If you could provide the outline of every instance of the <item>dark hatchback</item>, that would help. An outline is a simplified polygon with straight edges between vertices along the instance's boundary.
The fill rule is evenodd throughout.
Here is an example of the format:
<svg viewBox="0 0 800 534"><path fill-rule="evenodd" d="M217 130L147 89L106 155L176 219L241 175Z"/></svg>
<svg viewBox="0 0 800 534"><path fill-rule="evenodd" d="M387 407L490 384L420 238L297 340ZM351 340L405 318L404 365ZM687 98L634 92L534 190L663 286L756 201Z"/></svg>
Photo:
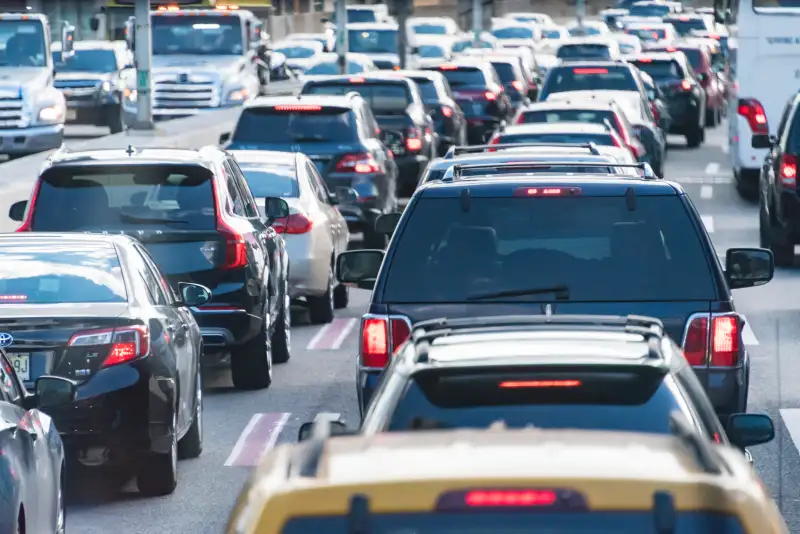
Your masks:
<svg viewBox="0 0 800 534"><path fill-rule="evenodd" d="M311 159L330 189L335 191L337 187L349 187L356 191L358 198L357 206L338 206L346 220L351 233L363 232L365 247L383 248L387 236L374 232L374 222L379 215L395 211L397 204L396 186L398 169L392 153L380 138L380 129L366 101L357 94L346 96L311 96L260 98L246 104L232 132L221 136L220 141L229 150L273 150L287 152L302 152Z"/></svg>
<svg viewBox="0 0 800 534"><path fill-rule="evenodd" d="M404 196L411 196L421 173L427 165L429 161L437 156L436 139L434 134L435 128L432 118L428 114L418 87L414 81L409 79L379 76L341 76L307 81L300 92L304 95L345 95L352 92L359 94L368 104L380 130L380 138L391 151L398 169L397 194Z"/></svg>
<svg viewBox="0 0 800 534"><path fill-rule="evenodd" d="M64 441L68 456L88 466L119 465L135 471L141 493L156 495L172 493L177 483L176 461L179 456L198 457L202 450L202 389L200 359L203 350L200 330L188 307L205 303L212 296L206 287L182 282L177 293L165 281L144 247L133 238L118 235L41 233L37 234L8 234L0 237L0 325L8 359L28 388L42 375L54 375L74 382L73 400L47 409Z"/></svg>
<svg viewBox="0 0 800 534"><path fill-rule="evenodd" d="M487 61L462 59L453 63L447 63L427 70L440 71L447 79L457 103L466 116L468 128L468 142L474 144L483 143L492 136L495 131L501 127L504 121L508 121L513 113L513 106L495 70Z"/></svg>
<svg viewBox="0 0 800 534"><path fill-rule="evenodd" d="M124 234L135 237L144 245L173 289L177 291L181 282L198 283L214 291L210 303L192 309L201 328L207 364L219 357L214 363L230 363L234 385L242 389L265 388L272 382L272 364L288 361L290 354L290 327L287 273L289 260L283 238L271 227L278 217L288 217L288 207L283 199L267 199L269 218L262 218L239 167L231 155L213 146L198 150L158 149L136 150L130 147L126 150L113 150L56 153L48 161L35 184L30 202L19 202L10 207L9 218L24 222L17 232L90 232Z"/></svg>
<svg viewBox="0 0 800 534"><path fill-rule="evenodd" d="M504 315L547 314L635 314L660 318L669 337L680 341L687 360L692 364L719 414L746 412L750 359L742 339L743 318L735 310L730 289L761 285L773 276L772 253L763 249L728 249L726 271L721 268L716 252L695 208L679 185L665 181L601 175L565 176L556 175L493 177L488 181L479 177L429 183L418 190L401 216L386 216L377 222L381 230L395 233L387 251L351 251L341 254L336 262L339 281L373 290L367 313L362 317L357 386L361 408L366 406L393 351L408 337L413 324L428 319Z"/></svg>

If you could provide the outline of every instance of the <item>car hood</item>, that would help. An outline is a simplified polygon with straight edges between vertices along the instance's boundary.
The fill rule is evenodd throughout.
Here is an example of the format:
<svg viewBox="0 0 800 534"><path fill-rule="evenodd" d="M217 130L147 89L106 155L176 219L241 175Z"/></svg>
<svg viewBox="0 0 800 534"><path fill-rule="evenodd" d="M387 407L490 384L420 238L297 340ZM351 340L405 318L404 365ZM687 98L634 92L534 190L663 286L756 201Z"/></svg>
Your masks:
<svg viewBox="0 0 800 534"><path fill-rule="evenodd" d="M0 98L18 98L23 96L21 93L29 88L41 88L47 86L50 76L50 69L43 67L0 67Z"/></svg>
<svg viewBox="0 0 800 534"><path fill-rule="evenodd" d="M244 57L227 55L216 56L212 55L174 55L160 56L153 56L153 69L154 79L178 77L183 74L215 79L226 78L235 73L239 72L241 64L245 61Z"/></svg>
<svg viewBox="0 0 800 534"><path fill-rule="evenodd" d="M87 80L100 82L105 81L111 78L111 74L109 73L85 72L77 71L75 72L58 72L55 77L55 80L60 81L85 81Z"/></svg>

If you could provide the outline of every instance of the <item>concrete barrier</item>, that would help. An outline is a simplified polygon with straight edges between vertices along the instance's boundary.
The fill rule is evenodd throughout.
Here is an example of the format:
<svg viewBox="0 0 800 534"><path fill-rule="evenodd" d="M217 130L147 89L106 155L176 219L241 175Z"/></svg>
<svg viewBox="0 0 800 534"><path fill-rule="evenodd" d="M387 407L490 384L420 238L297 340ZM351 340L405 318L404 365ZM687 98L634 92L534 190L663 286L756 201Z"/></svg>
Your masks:
<svg viewBox="0 0 800 534"><path fill-rule="evenodd" d="M213 111L190 117L159 123L154 131L131 131L70 144L70 151L96 150L122 148L132 145L136 147L197 148L211 144L216 145L222 133L231 131L240 113L239 107ZM29 198L33 184L47 159L54 151L47 151L0 164L0 232L13 232L20 224L8 218L8 210L13 203ZM302 86L302 82L275 82L271 84L269 94L275 96L298 93Z"/></svg>

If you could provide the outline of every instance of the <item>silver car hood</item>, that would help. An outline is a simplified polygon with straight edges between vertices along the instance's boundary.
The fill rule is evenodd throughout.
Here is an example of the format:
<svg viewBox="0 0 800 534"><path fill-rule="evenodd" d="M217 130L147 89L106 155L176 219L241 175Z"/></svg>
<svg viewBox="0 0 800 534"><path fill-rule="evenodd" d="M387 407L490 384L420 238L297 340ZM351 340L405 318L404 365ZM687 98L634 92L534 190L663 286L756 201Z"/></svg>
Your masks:
<svg viewBox="0 0 800 534"><path fill-rule="evenodd" d="M183 74L198 76L215 79L226 79L239 72L241 64L246 61L244 57L227 55L218 56L212 55L207 56L199 55L164 55L153 57L153 80L158 81L162 78L177 78Z"/></svg>
<svg viewBox="0 0 800 534"><path fill-rule="evenodd" d="M0 67L0 98L23 98L23 93L42 89L49 86L49 81L51 77L51 70L45 67Z"/></svg>

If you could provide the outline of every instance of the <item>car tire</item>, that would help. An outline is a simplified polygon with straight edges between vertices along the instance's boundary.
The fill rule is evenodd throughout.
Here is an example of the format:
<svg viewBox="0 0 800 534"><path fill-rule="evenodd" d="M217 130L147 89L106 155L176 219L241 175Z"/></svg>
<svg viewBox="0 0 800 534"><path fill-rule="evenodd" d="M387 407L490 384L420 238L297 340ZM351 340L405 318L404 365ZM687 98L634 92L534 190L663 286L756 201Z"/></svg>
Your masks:
<svg viewBox="0 0 800 534"><path fill-rule="evenodd" d="M200 366L199 363L194 386L195 388L195 395L194 412L191 425L188 431L178 443L178 454L180 459L187 459L196 458L201 455L203 448L203 387Z"/></svg>
<svg viewBox="0 0 800 534"><path fill-rule="evenodd" d="M333 298L334 296L334 309L342 309L346 308L349 304L349 289L346 285L338 284L334 289Z"/></svg>
<svg viewBox="0 0 800 534"><path fill-rule="evenodd" d="M120 133L124 131L124 125L122 115L122 106L112 107L110 109L108 126L111 134L115 134Z"/></svg>
<svg viewBox="0 0 800 534"><path fill-rule="evenodd" d="M704 129L698 126L693 130L686 134L686 140L688 148L698 148L702 144L704 137Z"/></svg>
<svg viewBox="0 0 800 534"><path fill-rule="evenodd" d="M288 362L291 356L291 302L289 292L288 281L285 281L282 299L282 304L272 336L272 359L274 363L282 364Z"/></svg>
<svg viewBox="0 0 800 534"><path fill-rule="evenodd" d="M329 267L328 276L327 287L324 294L320 296L307 297L308 308L309 312L310 320L312 324L327 324L333 321L334 315L334 279L332 267Z"/></svg>
<svg viewBox="0 0 800 534"><path fill-rule="evenodd" d="M782 227L778 221L773 218L770 222L769 243L769 249L773 252L775 266L782 267L792 267L794 264L794 244L791 240L786 230Z"/></svg>
<svg viewBox="0 0 800 534"><path fill-rule="evenodd" d="M172 494L177 486L177 472L178 450L176 416L177 408L174 408L172 426L172 441L169 453L147 453L140 458L137 474L137 486L140 493L146 496L162 496Z"/></svg>
<svg viewBox="0 0 800 534"><path fill-rule="evenodd" d="M267 389L272 383L272 359L271 340L269 336L269 318L265 317L257 335L241 346L231 351L231 369L232 381L235 388L243 390Z"/></svg>

